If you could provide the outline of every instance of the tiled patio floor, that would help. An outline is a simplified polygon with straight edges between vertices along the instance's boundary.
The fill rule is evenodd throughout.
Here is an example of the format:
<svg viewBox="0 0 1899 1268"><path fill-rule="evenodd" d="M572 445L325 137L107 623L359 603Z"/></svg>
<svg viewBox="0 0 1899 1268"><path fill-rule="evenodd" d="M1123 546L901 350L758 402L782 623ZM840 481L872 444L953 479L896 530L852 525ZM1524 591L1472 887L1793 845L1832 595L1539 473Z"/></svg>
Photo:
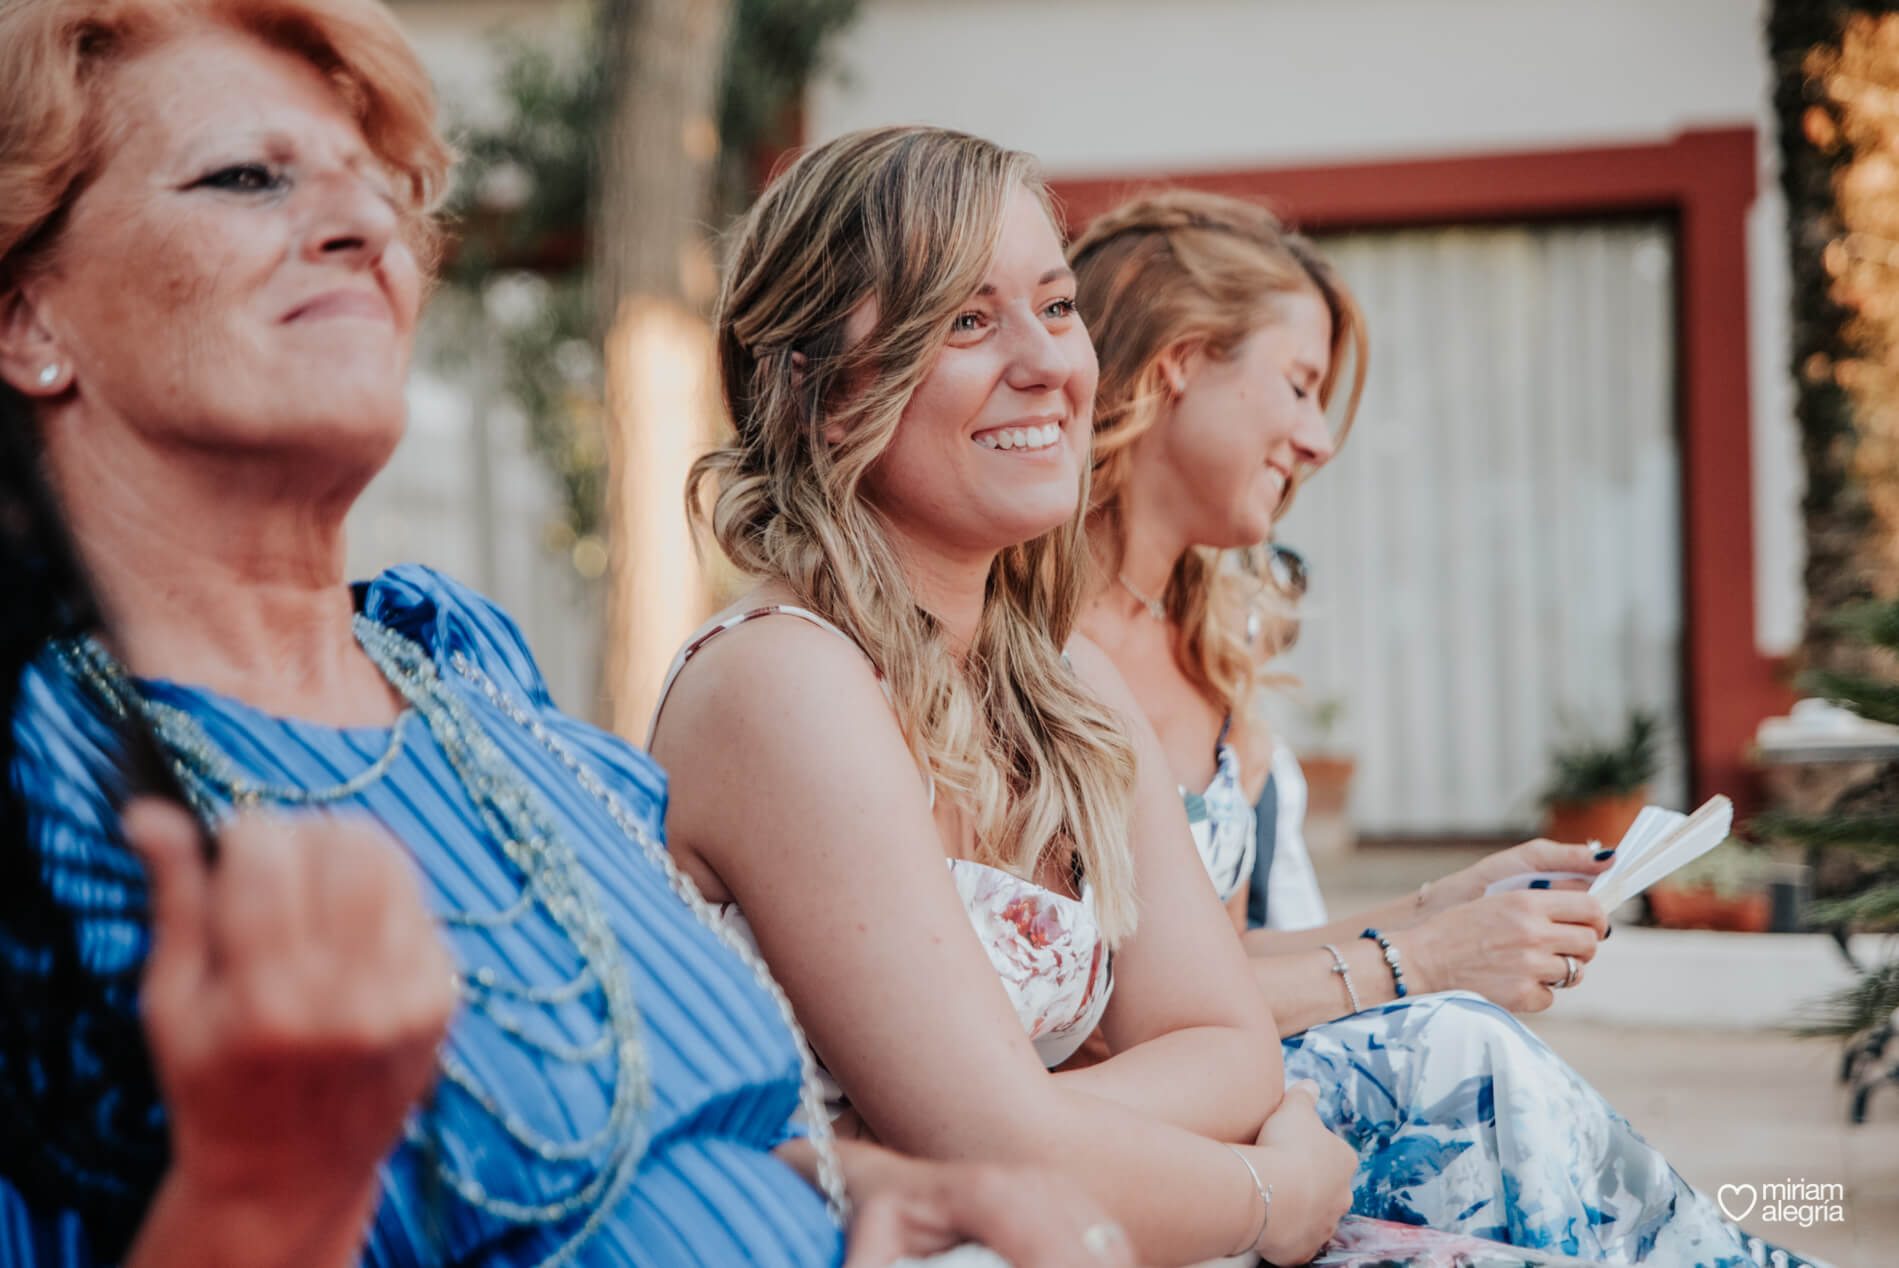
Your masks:
<svg viewBox="0 0 1899 1268"><path fill-rule="evenodd" d="M1828 1259L1839 1268L1895 1268L1899 1263L1899 1089L1884 1089L1873 1099L1869 1123L1855 1127L1846 1122L1844 1097L1835 1079L1838 1049L1834 1044L1769 1033L1668 1029L1529 1019L1529 1024L1622 1111L1692 1184L1713 1193L1719 1186L1807 1181L1845 1185L1844 1222L1805 1228L1764 1222L1757 1211L1741 1222L1750 1230L1790 1249Z"/></svg>

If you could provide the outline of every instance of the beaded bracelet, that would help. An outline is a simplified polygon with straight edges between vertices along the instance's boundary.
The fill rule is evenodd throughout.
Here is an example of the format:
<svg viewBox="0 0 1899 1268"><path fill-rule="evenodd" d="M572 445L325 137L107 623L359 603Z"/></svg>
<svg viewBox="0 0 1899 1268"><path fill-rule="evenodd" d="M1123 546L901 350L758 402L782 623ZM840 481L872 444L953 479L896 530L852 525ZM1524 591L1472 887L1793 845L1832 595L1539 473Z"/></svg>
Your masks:
<svg viewBox="0 0 1899 1268"><path fill-rule="evenodd" d="M1397 998L1404 999L1409 993L1404 978L1399 951L1388 939L1385 935L1375 928L1367 928L1359 937L1372 940L1382 949L1384 958L1392 973Z"/></svg>

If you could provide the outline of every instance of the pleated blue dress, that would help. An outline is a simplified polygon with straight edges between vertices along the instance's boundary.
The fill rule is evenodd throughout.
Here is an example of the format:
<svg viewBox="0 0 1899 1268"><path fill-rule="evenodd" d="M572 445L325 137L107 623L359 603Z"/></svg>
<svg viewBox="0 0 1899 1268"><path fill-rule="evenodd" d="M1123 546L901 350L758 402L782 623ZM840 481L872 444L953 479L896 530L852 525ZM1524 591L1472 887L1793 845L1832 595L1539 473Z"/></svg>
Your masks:
<svg viewBox="0 0 1899 1268"><path fill-rule="evenodd" d="M793 1134L800 1087L800 1056L774 1002L743 963L673 894L665 877L553 752L451 665L459 652L614 791L622 805L660 833L667 793L663 772L632 745L558 712L515 624L489 601L430 569L405 565L356 588L361 612L423 647L510 764L520 773L593 880L632 977L653 1091L643 1121L649 1139L635 1178L584 1242L574 1244L588 1211L541 1224L504 1218L505 1204L550 1204L586 1184L597 1159L548 1157L502 1126L509 1117L534 1140L584 1142L608 1119L616 1058L584 1051L600 1032L598 992L541 1007L464 1009L451 1028L447 1051L472 1074L476 1092L443 1083L426 1115L432 1160L418 1143L404 1143L381 1170L382 1198L362 1261L377 1268L446 1263L497 1268L538 1264L564 1247L587 1268L744 1264L814 1266L839 1263L843 1240L818 1193L770 1152ZM149 945L143 872L121 842L107 792L112 734L97 700L48 653L30 668L13 725L19 751L12 778L27 800L31 838L54 894L78 915L82 962L104 981L132 982ZM495 912L515 904L522 890L451 765L417 717L405 718L402 748L386 774L335 807L382 824L409 851L438 914ZM335 728L265 715L239 702L184 684L143 682L147 698L186 710L249 780L308 788L334 786L370 768L391 746L388 728ZM83 1265L100 1262L86 1233L86 1195L140 1182L137 1160L163 1132L162 1105L117 1106L110 1121L127 1124L124 1176L74 1172L66 1208L30 1207L10 1176L0 1176L0 1265ZM490 927L444 924L462 967L552 985L575 976L579 954L538 906L517 921ZM484 1203L435 1182L436 1166L479 1186ZM134 1009L135 994L119 989L108 1007ZM44 1044L84 1043L83 1037L46 1034ZM525 1042L494 1017L497 1013L539 1042Z"/></svg>

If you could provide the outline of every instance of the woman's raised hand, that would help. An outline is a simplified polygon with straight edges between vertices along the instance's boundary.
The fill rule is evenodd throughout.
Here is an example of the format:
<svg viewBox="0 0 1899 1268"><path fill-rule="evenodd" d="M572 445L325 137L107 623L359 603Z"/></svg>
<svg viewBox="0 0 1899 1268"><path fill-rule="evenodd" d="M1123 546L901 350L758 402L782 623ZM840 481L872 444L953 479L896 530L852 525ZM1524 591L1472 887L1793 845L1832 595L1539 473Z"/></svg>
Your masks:
<svg viewBox="0 0 1899 1268"><path fill-rule="evenodd" d="M1496 852L1461 870L1426 886L1424 907L1429 912L1436 913L1481 898L1489 885L1519 874L1538 872L1562 872L1594 876L1608 869L1613 864L1613 850L1593 845L1566 844L1539 838ZM1558 882L1557 888L1579 887L1579 882Z"/></svg>
<svg viewBox="0 0 1899 1268"><path fill-rule="evenodd" d="M1401 948L1412 991L1470 990L1513 1012L1538 1012L1553 1003L1553 987L1569 975L1564 955L1584 964L1592 960L1609 925L1601 904L1589 893L1554 889L1513 891L1482 897L1441 913L1392 937Z"/></svg>
<svg viewBox="0 0 1899 1268"><path fill-rule="evenodd" d="M1270 1153L1253 1164L1263 1178L1270 1174L1273 1187L1269 1217L1256 1249L1269 1264L1303 1265L1322 1249L1351 1205L1358 1158L1355 1150L1326 1127L1316 1112L1318 1085L1304 1078L1291 1085L1260 1131L1257 1144Z"/></svg>
<svg viewBox="0 0 1899 1268"><path fill-rule="evenodd" d="M141 992L142 1017L171 1128L172 1162L160 1200L215 1215L230 1233L257 1237L244 1261L258 1264L354 1262L353 1247L338 1245L338 1224L353 1246L374 1208L378 1164L397 1142L405 1116L432 1081L436 1051L457 1003L454 964L425 906L410 864L395 843L365 824L315 814L292 819L240 815L220 833L216 867L202 861L194 823L174 805L146 800L127 808L124 831L147 868L152 890L153 941Z"/></svg>

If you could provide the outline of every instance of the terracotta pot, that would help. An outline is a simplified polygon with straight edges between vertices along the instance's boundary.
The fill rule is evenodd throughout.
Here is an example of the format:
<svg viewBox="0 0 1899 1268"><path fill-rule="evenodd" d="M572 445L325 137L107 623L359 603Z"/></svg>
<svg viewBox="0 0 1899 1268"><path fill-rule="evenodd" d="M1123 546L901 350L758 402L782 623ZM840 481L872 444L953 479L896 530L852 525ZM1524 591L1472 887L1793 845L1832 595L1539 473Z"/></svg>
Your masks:
<svg viewBox="0 0 1899 1268"><path fill-rule="evenodd" d="M1551 802L1547 808L1543 835L1551 840L1567 843L1599 842L1606 847L1618 844L1647 803L1647 787L1622 796L1607 796L1584 802Z"/></svg>
<svg viewBox="0 0 1899 1268"><path fill-rule="evenodd" d="M1299 758L1307 786L1307 809L1309 816L1345 815L1349 796L1349 788L1355 769L1355 760L1352 756L1317 754Z"/></svg>
<svg viewBox="0 0 1899 1268"><path fill-rule="evenodd" d="M1646 893L1652 919L1659 927L1679 929L1699 929L1757 933L1767 931L1771 923L1771 896L1762 890L1724 896L1710 887L1681 887L1662 882L1650 888Z"/></svg>

